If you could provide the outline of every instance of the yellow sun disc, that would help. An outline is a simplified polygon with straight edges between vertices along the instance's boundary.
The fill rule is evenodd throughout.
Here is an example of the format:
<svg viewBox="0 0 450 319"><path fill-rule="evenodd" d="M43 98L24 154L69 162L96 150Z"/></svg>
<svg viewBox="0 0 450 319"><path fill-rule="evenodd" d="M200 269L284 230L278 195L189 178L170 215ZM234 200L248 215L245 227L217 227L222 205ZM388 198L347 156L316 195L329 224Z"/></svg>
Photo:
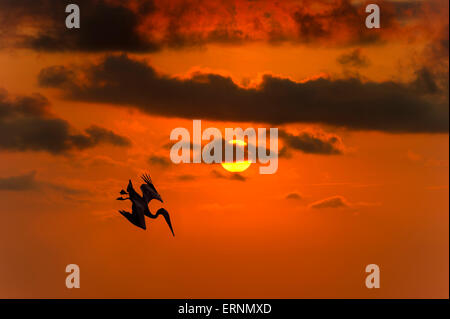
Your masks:
<svg viewBox="0 0 450 319"><path fill-rule="evenodd" d="M244 161L228 162L225 162L221 163L222 167L226 170L230 172L242 172L249 168L252 162L248 160ZM238 140L234 139L235 140L229 140L228 143L230 144L234 144L238 146L246 146L247 144L246 142L242 140Z"/></svg>
<svg viewBox="0 0 450 319"><path fill-rule="evenodd" d="M250 164L251 166L251 161L239 161L237 162L228 162L221 163L222 167L228 171L233 172L242 172L249 168Z"/></svg>

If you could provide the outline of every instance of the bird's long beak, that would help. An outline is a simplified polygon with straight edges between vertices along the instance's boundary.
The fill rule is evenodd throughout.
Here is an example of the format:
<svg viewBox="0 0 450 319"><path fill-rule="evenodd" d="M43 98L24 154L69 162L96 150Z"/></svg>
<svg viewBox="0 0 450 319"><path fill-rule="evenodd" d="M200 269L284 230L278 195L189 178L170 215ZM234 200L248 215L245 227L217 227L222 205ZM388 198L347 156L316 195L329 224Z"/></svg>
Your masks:
<svg viewBox="0 0 450 319"><path fill-rule="evenodd" d="M169 214L164 208L161 208L157 211L157 215L160 214L165 218L165 220L171 231L173 236L175 236L174 233L171 222Z"/></svg>

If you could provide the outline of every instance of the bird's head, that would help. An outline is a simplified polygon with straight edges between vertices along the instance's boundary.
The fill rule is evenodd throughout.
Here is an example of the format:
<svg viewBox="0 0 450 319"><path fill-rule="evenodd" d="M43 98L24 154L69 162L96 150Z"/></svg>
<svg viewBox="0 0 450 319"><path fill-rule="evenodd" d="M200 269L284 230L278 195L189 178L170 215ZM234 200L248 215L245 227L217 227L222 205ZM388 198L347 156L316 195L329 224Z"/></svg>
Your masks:
<svg viewBox="0 0 450 319"><path fill-rule="evenodd" d="M141 177L146 184L143 184L141 187L144 197L148 198L148 200L155 199L161 201L159 202L163 202L163 201L160 195L154 186L151 179L149 175L145 174L144 173Z"/></svg>

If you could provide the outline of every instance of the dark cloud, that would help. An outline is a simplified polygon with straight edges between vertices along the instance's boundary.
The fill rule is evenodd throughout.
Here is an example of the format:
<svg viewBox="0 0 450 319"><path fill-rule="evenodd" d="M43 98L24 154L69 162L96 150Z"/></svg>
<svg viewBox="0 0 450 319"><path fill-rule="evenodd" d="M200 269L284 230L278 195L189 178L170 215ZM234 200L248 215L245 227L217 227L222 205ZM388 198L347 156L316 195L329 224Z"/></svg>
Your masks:
<svg viewBox="0 0 450 319"><path fill-rule="evenodd" d="M347 207L349 206L345 198L341 196L332 196L334 197L327 198L310 204L310 208L316 209L333 208L342 208Z"/></svg>
<svg viewBox="0 0 450 319"><path fill-rule="evenodd" d="M65 8L67 4L73 3L73 1L49 0L41 0L9 1L0 1L0 11L4 12L0 17L0 25L5 27L9 19L16 13L16 25L30 25L38 30L32 35L18 35L16 45L41 51L115 51L148 52L159 50L159 45L152 42L138 30L144 16L149 14L155 9L150 1L133 10L124 3L99 0L82 0L76 1L80 8L80 29L66 29L65 24L66 15Z"/></svg>
<svg viewBox="0 0 450 319"><path fill-rule="evenodd" d="M75 133L74 130L67 121L52 116L48 110L49 106L48 100L44 97L38 94L27 96L21 96L14 98L9 97L5 91L0 91L0 150L21 151L45 151L55 154L59 154L76 149L80 150L93 147L104 143L124 147L130 145L130 141L125 137L118 135L112 131L95 125L88 128L82 133Z"/></svg>
<svg viewBox="0 0 450 319"><path fill-rule="evenodd" d="M414 82L413 81L413 85L418 92L422 92L425 94L434 94L439 93L440 89L431 71L426 68L423 68L417 71L416 72L416 78Z"/></svg>
<svg viewBox="0 0 450 319"><path fill-rule="evenodd" d="M422 2L414 1L384 1L378 4L382 7L382 28L377 30L364 28L364 21L367 14L362 3L348 0L286 1L247 1L243 0L225 1L214 0L199 4L195 1L139 0L122 1L116 0L77 0L81 14L81 29L66 29L64 23L66 17L65 6L74 1L64 0L1 0L0 5L0 38L5 46L25 47L41 51L85 51L89 52L108 51L152 52L167 48L178 48L200 46L210 43L239 44L256 41L303 43L344 46L342 45L382 43L385 38L391 37L398 41L398 34L416 36L417 24L423 23L420 19ZM437 8L442 6L438 1Z"/></svg>
<svg viewBox="0 0 450 319"><path fill-rule="evenodd" d="M295 200L301 200L302 198L302 197L299 193L295 192L291 193L290 193L286 195L286 199Z"/></svg>
<svg viewBox="0 0 450 319"><path fill-rule="evenodd" d="M197 179L197 176L192 175L188 174L184 174L177 177L177 179L181 181L192 181Z"/></svg>
<svg viewBox="0 0 450 319"><path fill-rule="evenodd" d="M90 148L102 143L108 144L121 147L126 147L132 145L129 139L125 137L119 135L110 130L94 125L93 125L85 129L85 134L79 134L73 135L69 138L72 140L72 143L76 148L81 149Z"/></svg>
<svg viewBox="0 0 450 319"><path fill-rule="evenodd" d="M230 173L224 174L216 170L213 170L212 172L212 176L216 178L232 180L241 181L243 182L247 180L245 177L240 174L236 173Z"/></svg>
<svg viewBox="0 0 450 319"><path fill-rule="evenodd" d="M283 139L286 144L287 150L292 149L301 151L305 153L314 154L331 155L335 155L343 153L339 148L339 138L335 136L327 137L314 136L312 133L304 132L299 135L293 135L286 132L282 130L279 130L279 137Z"/></svg>
<svg viewBox="0 0 450 319"><path fill-rule="evenodd" d="M438 89L443 90L448 96L449 86L449 36L448 13L448 7L447 10L447 24L445 25L439 30L433 34L433 39L424 49L418 58L420 63L423 67L418 72L418 79L422 79L417 83L420 88L429 88L432 93L438 86Z"/></svg>
<svg viewBox="0 0 450 319"><path fill-rule="evenodd" d="M51 87L60 86L65 83L69 83L75 79L75 73L68 69L63 66L53 66L45 69L40 72L38 76L38 83L43 87Z"/></svg>
<svg viewBox="0 0 450 319"><path fill-rule="evenodd" d="M5 119L10 117L23 116L44 116L49 114L48 105L49 107L49 101L43 96L39 94L33 94L29 96L19 96L14 99L8 99L8 92L5 90L0 88L0 120Z"/></svg>
<svg viewBox="0 0 450 319"><path fill-rule="evenodd" d="M343 54L342 55L338 57L337 62L344 66L354 67L357 68L366 67L369 65L369 61L367 57L363 55L361 49L355 49L351 51L351 52Z"/></svg>
<svg viewBox="0 0 450 319"><path fill-rule="evenodd" d="M75 195L79 194L88 193L86 191L72 188L64 185L38 180L36 177L36 171L32 171L23 175L19 175L4 177L0 177L0 191L16 191L14 192L31 191L52 190L68 195Z"/></svg>
<svg viewBox="0 0 450 319"><path fill-rule="evenodd" d="M25 191L32 190L38 188L38 184L35 179L36 172L33 171L29 173L22 175L6 177L0 177L0 191Z"/></svg>
<svg viewBox="0 0 450 319"><path fill-rule="evenodd" d="M278 154L278 158L291 158L292 156L292 154L290 150L287 146L283 146L279 151Z"/></svg>
<svg viewBox="0 0 450 319"><path fill-rule="evenodd" d="M106 57L103 61L84 70L85 83L71 80L54 85L64 91L67 98L75 100L113 104L136 108L145 113L173 117L227 121L259 122L274 124L297 123L318 123L358 130L376 130L390 132L421 132L436 133L448 132L448 98L439 94L431 94L418 89L415 83L404 84L391 81L383 82L365 82L357 78L339 79L335 80L322 78L300 83L288 79L266 74L257 88L242 88L230 78L215 74L196 73L186 79L174 78L159 74L144 61L131 59L125 55L112 55ZM39 76L40 82L46 85L57 82L58 73L44 69Z"/></svg>
<svg viewBox="0 0 450 319"><path fill-rule="evenodd" d="M148 158L148 162L151 164L159 165L164 167L168 167L171 165L171 161L166 158L166 157L156 155L152 155Z"/></svg>
<svg viewBox="0 0 450 319"><path fill-rule="evenodd" d="M405 6L399 6L396 2L388 1L384 1L379 5L382 9L383 28L375 30L366 28L364 22L367 15L365 11L365 4L358 3L350 0L339 0L337 1L304 1L296 7L292 14L292 19L297 28L298 36L298 41L305 42L327 44L333 43L339 45L368 45L382 42L386 34L396 34L401 27L397 21L401 19L406 23L410 18L408 15L408 8Z"/></svg>

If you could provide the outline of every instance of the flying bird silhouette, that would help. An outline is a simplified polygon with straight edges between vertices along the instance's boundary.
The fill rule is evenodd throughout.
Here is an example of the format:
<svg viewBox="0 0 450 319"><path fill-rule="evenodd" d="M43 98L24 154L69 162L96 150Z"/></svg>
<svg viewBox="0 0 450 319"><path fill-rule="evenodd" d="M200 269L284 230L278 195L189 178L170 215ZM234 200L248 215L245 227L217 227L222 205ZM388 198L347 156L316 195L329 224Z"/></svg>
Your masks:
<svg viewBox="0 0 450 319"><path fill-rule="evenodd" d="M145 174L140 177L145 183L140 186L143 196L137 193L133 187L131 180L130 179L126 191L122 189L120 192L121 195L128 195L128 197L118 197L117 200L130 200L132 203L132 213L123 210L119 210L119 213L129 220L132 224L145 230L146 228L146 224L144 216L154 219L161 215L163 216L173 235L174 236L173 228L171 222L169 213L163 208L158 209L157 214L152 214L148 206L149 202L153 199L163 202L162 198L154 186L149 175Z"/></svg>

